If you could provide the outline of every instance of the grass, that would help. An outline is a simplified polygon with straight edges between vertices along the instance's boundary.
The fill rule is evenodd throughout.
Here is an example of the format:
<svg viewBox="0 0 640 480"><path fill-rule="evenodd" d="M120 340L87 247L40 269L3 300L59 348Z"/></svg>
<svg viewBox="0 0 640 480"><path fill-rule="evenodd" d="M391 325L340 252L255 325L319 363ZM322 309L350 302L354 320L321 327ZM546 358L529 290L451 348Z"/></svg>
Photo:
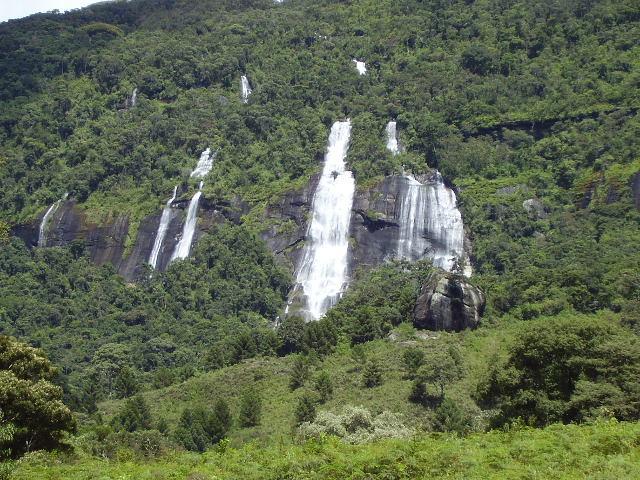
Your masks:
<svg viewBox="0 0 640 480"><path fill-rule="evenodd" d="M151 461L137 461L126 459L108 461L89 457L66 457L38 454L27 456L18 463L12 480L53 479L94 480L154 479L159 480L182 479L196 480L223 479L293 479L300 480L341 479L510 479L637 479L640 475L640 423L623 423L604 421L589 425L553 425L543 429L523 429L472 434L466 437L443 434L420 437L409 441L391 440L356 446L345 444L333 438L299 445L274 444L266 448L253 443L238 448L217 448L202 455L174 452Z"/></svg>

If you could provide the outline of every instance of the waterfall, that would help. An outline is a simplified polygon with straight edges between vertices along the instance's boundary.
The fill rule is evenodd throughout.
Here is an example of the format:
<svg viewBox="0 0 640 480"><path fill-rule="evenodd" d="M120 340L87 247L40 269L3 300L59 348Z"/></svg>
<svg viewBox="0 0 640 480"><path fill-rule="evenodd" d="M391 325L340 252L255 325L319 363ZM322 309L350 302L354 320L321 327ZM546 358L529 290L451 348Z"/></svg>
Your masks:
<svg viewBox="0 0 640 480"><path fill-rule="evenodd" d="M202 178L206 176L211 170L213 166L213 162L216 156L217 152L211 153L210 147L202 152L198 162L196 168L190 175L190 177L195 178Z"/></svg>
<svg viewBox="0 0 640 480"><path fill-rule="evenodd" d="M303 258L296 276L296 282L302 290L306 304L305 316L310 320L317 320L333 305L337 302L347 283L348 257L348 237L355 184L352 172L345 170L345 161L349 144L351 128L350 120L342 122L335 122L331 129L323 171L312 201L312 216L304 249Z"/></svg>
<svg viewBox="0 0 640 480"><path fill-rule="evenodd" d="M199 202L202 193L201 190L204 183L200 182L199 189L191 200L188 209L187 218L183 227L182 237L176 246L170 261L177 259L183 259L189 256L191 245L195 232Z"/></svg>
<svg viewBox="0 0 640 480"><path fill-rule="evenodd" d="M399 145L397 137L397 123L394 121L389 121L386 128L387 140L386 146L388 150L393 154L391 155L397 155L399 152Z"/></svg>
<svg viewBox="0 0 640 480"><path fill-rule="evenodd" d="M442 177L437 171L432 181L422 184L411 176L405 176L406 187L401 195L399 217L400 228L397 252L397 256L411 261L417 260L426 256L432 258L434 265L448 271L452 270L455 264L461 261L464 257L464 236L462 218L457 206L457 200L454 192L444 184Z"/></svg>
<svg viewBox="0 0 640 480"><path fill-rule="evenodd" d="M137 102L137 95L138 91L137 87L133 90L130 101L130 105L131 107L135 107Z"/></svg>
<svg viewBox="0 0 640 480"><path fill-rule="evenodd" d="M162 213L155 239L151 254L150 255L148 263L155 269L157 265L158 258L163 242L167 232L172 213L171 206L177 195L177 186L175 186L173 192L173 196L167 201Z"/></svg>
<svg viewBox="0 0 640 480"><path fill-rule="evenodd" d="M248 103L248 97L251 95L252 91L251 87L247 78L244 74L242 77L241 75L241 93L242 99L244 103Z"/></svg>
<svg viewBox="0 0 640 480"><path fill-rule="evenodd" d="M358 71L359 75L365 75L367 71L365 62L357 60L358 59L354 59L351 61L355 62L357 71Z"/></svg>
<svg viewBox="0 0 640 480"><path fill-rule="evenodd" d="M183 259L188 257L190 252L191 246L195 232L199 202L201 196L204 183L200 181L198 190L192 198L189 205L187 213L187 217L183 227L183 231L180 240L176 246L170 260L170 262L176 259ZM217 152L212 153L210 147L202 152L196 167L190 174L190 178L203 178L211 171Z"/></svg>
<svg viewBox="0 0 640 480"><path fill-rule="evenodd" d="M68 196L68 193L65 193L63 197L52 204L47 210L41 221L39 228L39 232L37 246L40 247L47 247L47 241L48 225L53 215L58 209L64 200L66 200Z"/></svg>

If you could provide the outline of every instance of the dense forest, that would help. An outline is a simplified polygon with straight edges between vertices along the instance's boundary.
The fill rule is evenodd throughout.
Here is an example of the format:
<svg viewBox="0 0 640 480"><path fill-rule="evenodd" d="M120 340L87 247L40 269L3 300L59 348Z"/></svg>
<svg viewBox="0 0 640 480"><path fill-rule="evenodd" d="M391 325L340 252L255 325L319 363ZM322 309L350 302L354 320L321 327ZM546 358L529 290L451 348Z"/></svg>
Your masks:
<svg viewBox="0 0 640 480"><path fill-rule="evenodd" d="M0 24L0 457L0 478L87 478L83 471L105 472L103 478L310 478L523 477L534 474L572 478L638 477L640 392L640 11L635 0L423 0L284 0L131 0L100 3L81 10L44 13ZM284 313L295 272L265 243L264 233L274 220L267 215L286 195L306 187L320 170L332 122L350 117L353 130L346 162L361 193L389 176L438 170L457 194L473 274L469 280L487 296L480 328L457 332L427 331L412 323L418 294L437 269L428 261L395 261L355 271L348 291L323 319L312 323ZM210 205L241 205L240 213L210 227L186 260L173 262L164 272L148 270L136 283L125 280L111 264L94 264L82 239L49 248L34 248L19 235L27 226L37 225L48 208L66 195L99 226L121 215L128 217L127 253L144 219L159 212L178 184L180 202L190 199L196 186L189 174L205 148L218 152L201 192ZM402 151L395 156L385 148L385 125L396 119ZM242 102L240 77L246 74L253 93ZM357 74L355 59L366 62L366 75ZM473 459L463 459L456 449L474 451Z"/></svg>

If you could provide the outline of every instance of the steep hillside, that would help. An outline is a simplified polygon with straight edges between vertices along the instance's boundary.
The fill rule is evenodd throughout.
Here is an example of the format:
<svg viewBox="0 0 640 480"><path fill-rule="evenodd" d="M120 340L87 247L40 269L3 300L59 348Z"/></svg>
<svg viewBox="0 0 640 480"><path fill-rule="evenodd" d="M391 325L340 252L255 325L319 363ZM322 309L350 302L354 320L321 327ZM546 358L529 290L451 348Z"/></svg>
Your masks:
<svg viewBox="0 0 640 480"><path fill-rule="evenodd" d="M496 472L530 475L514 452L497 460L522 425L596 422L594 426L552 428L535 432L523 451L537 451L543 477L558 465L557 452L574 435L594 457L588 462L574 450L564 475L599 475L618 458L618 477L633 476L635 423L607 423L611 418L632 422L640 418L640 61L640 15L635 0L556 1L324 0L136 0L103 3L65 14L47 13L0 24L0 333L39 348L60 370L43 378L15 366L16 345L0 353L0 365L15 382L53 381L51 398L60 396L76 413L79 432L66 439L81 457L80 464L52 468L53 457L29 457L17 475L80 477L83 467L95 472L100 455L120 462L155 457L148 466L106 464L110 475L147 475L169 466L193 477L253 475L259 467L311 479L315 461L295 466L306 448L341 465L351 448L315 438L318 431L347 438L421 437L361 447L362 461L401 462L378 451L388 445L412 460L421 448L468 448L482 457L431 473L481 477ZM11 440L30 433L0 407L0 455L9 457L30 449ZM316 478L377 478L357 462ZM422 458L411 467L389 471L390 478L427 474L433 459ZM345 433L340 415L371 415L367 428ZM245 468L232 462L244 454L265 456ZM428 437L432 431L454 431L470 438ZM214 450L200 460L176 450ZM5 383L0 399L15 399L13 383ZM229 466L197 469L185 465L202 461ZM292 462L275 465L269 455L292 456ZM600 450L600 440L626 446ZM368 408L368 413L343 411L347 406ZM310 440L307 446L273 446ZM505 433L481 433L500 426Z"/></svg>

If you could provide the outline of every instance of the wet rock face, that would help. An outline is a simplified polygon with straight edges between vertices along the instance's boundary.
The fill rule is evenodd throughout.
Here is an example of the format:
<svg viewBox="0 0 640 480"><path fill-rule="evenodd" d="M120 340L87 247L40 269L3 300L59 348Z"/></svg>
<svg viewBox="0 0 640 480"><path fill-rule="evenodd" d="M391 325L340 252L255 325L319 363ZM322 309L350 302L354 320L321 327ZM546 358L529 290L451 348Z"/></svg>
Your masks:
<svg viewBox="0 0 640 480"><path fill-rule="evenodd" d="M127 215L116 216L113 220L100 224L79 208L74 200L66 200L53 214L48 226L46 247L63 246L77 240L82 241L92 261L99 265L110 263L129 281L139 280L144 274L155 239L161 215L160 211L143 219L140 223L132 249L127 253L127 247L130 225ZM180 238L188 204L177 202L172 209L172 214L167 233L160 252L157 265L158 270L163 271L167 268L172 254ZM226 212L233 219L237 209L230 205L223 206L221 211L211 202L203 201L201 206L198 225L195 236L194 245L201 236L215 225L226 221ZM36 223L17 227L13 233L23 239L27 245L34 247L38 244L40 217Z"/></svg>
<svg viewBox="0 0 640 480"><path fill-rule="evenodd" d="M396 253L399 234L399 211L400 207L398 200L406 186L401 176L386 177L380 184L366 190L357 191L354 200L351 222L350 235L353 240L351 247L350 263L349 268L352 273L359 266L371 267L378 265L394 257Z"/></svg>
<svg viewBox="0 0 640 480"><path fill-rule="evenodd" d="M436 271L430 275L422 288L414 309L414 325L418 328L433 330L460 331L464 329L473 329L478 326L485 307L485 297L483 292L478 288L470 284L465 277L440 271Z"/></svg>
<svg viewBox="0 0 640 480"><path fill-rule="evenodd" d="M265 213L266 228L262 233L261 237L266 243L268 247L284 265L289 267L292 273L301 258L311 212L313 197L320 175L313 175L305 187L299 190L289 192L276 202L267 206Z"/></svg>

